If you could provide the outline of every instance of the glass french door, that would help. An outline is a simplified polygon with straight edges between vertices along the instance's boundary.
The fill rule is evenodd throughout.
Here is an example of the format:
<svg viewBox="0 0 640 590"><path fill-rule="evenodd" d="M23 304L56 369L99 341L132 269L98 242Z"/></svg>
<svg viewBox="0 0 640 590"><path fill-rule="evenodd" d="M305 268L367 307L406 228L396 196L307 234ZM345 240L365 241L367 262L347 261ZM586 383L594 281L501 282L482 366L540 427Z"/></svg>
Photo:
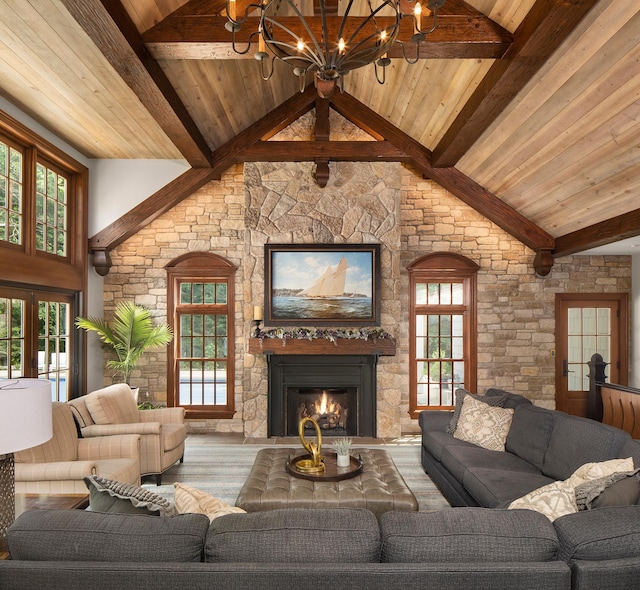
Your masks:
<svg viewBox="0 0 640 590"><path fill-rule="evenodd" d="M589 376L590 370L588 364L593 354L600 353L607 364L607 378L609 382L626 385L628 377L627 352L627 294L558 294L556 301L556 406L559 410L575 415L588 417Z"/></svg>
<svg viewBox="0 0 640 590"><path fill-rule="evenodd" d="M73 340L74 296L65 294L0 287L0 379L14 379L24 377L46 379L51 382L53 401L68 401L73 377Z"/></svg>

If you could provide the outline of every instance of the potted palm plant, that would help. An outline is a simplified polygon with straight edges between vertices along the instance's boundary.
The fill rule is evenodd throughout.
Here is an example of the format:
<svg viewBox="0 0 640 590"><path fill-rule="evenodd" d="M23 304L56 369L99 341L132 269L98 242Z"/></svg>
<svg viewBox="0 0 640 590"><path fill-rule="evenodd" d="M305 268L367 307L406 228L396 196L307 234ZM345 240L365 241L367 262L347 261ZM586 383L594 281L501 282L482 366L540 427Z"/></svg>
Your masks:
<svg viewBox="0 0 640 590"><path fill-rule="evenodd" d="M106 366L122 377L122 381L130 385L131 374L143 353L149 348L155 348L168 344L174 336L168 324L153 325L150 309L130 302L123 302L117 305L112 322L96 317L76 317L76 326L89 332L95 332L102 340L105 348L113 352L117 358L108 361Z"/></svg>

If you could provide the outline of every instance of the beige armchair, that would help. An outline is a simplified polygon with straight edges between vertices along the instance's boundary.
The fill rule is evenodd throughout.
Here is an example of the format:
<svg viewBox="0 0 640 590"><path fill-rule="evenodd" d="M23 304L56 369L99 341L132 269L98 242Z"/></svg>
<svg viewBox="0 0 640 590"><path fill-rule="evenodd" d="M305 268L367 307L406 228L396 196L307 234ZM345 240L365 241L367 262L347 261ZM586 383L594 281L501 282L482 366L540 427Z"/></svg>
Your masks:
<svg viewBox="0 0 640 590"><path fill-rule="evenodd" d="M140 467L142 475L155 475L157 485L161 485L162 473L178 461L183 461L186 432L184 421L184 408L166 408L146 410L139 410L130 388L126 383L119 383L93 392L67 402L71 407L83 437L88 438L99 436L122 434L140 434L142 438L140 454Z"/></svg>
<svg viewBox="0 0 640 590"><path fill-rule="evenodd" d="M52 402L53 437L41 445L15 453L15 492L20 493L82 494L88 493L82 477L95 475L127 483L140 484L140 468L139 457L141 441L140 435L134 434L86 439L79 438L71 409L66 403Z"/></svg>

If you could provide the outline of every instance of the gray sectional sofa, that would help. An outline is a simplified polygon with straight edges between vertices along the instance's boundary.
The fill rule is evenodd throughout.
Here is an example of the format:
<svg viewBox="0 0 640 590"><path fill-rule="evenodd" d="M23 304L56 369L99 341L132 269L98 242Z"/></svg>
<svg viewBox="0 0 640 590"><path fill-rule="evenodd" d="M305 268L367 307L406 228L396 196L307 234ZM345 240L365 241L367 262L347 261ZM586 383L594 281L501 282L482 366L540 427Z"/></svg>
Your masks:
<svg viewBox="0 0 640 590"><path fill-rule="evenodd" d="M394 511L377 518L367 509L287 509L221 516L211 523L205 514L185 514L168 517L69 510L34 510L21 514L9 530L8 542L12 560L0 561L0 587L4 590L81 589L188 590L316 590L323 587L333 590L505 590L630 590L638 588L640 569L640 523L636 505L564 516L553 523L536 511L478 508L452 508L431 512Z"/></svg>
<svg viewBox="0 0 640 590"><path fill-rule="evenodd" d="M189 514L167 517L68 510L35 510L23 513L9 529L8 542L12 560L0 561L0 589L38 590L42 588L166 590L175 588L237 590L308 590L327 587L333 590L415 590L429 588L437 590L496 590L517 588L521 590L636 590L640 583L640 504L611 506L565 515L553 521L533 510L509 510L502 508L512 500L553 480L569 476L582 463L626 456L640 462L640 444L621 431L597 423L534 407L522 397L508 395L503 403L515 409L505 452L489 451L459 440L446 432L451 416L445 412L424 412L419 420L423 430L422 458L425 468L455 508L431 512L393 511L378 518L367 509L286 509L220 516L211 523L205 514Z"/></svg>
<svg viewBox="0 0 640 590"><path fill-rule="evenodd" d="M34 510L20 515L10 529L8 539L12 560L0 562L0 589L40 590L44 588L72 590L111 590L115 588L141 590L212 590L318 590L414 590L423 589L490 590L514 588L521 590L569 590L571 573L567 564L556 559L561 548L554 527L545 516L526 510L451 509L430 513L400 511L385 513L379 520L367 509L287 509L220 516L210 524L207 515L187 514L169 517L102 513L74 510Z"/></svg>
<svg viewBox="0 0 640 590"><path fill-rule="evenodd" d="M499 390L489 389L484 396L503 396L501 406L514 409L513 417L506 441L504 452L485 449L454 437L447 429L453 412L427 411L421 413L419 421L422 432L422 466L452 506L465 507L506 508L512 501L548 484L569 478L577 468L587 463L632 457L636 467L640 466L640 443L621 430L590 420L535 406L524 397ZM630 589L640 587L640 504L607 506L562 516L553 522L562 548L558 556L572 567L574 589L601 588Z"/></svg>
<svg viewBox="0 0 640 590"><path fill-rule="evenodd" d="M636 466L640 466L640 442L634 440L624 431L598 422L535 406L524 397L499 390L489 389L484 396L507 398L500 406L515 409L506 441L505 452L491 451L456 438L446 430L453 413L444 411L425 411L420 414L419 423L422 433L422 466L452 506L506 507L510 502L544 485L569 478L578 467L589 462L599 462L617 458L633 457Z"/></svg>

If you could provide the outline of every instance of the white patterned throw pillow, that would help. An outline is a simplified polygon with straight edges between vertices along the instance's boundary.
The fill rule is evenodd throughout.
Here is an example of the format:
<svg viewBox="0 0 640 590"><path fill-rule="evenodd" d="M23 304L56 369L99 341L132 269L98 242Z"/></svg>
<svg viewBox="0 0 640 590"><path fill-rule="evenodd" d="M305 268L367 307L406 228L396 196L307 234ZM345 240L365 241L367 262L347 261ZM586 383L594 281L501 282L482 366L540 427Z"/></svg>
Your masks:
<svg viewBox="0 0 640 590"><path fill-rule="evenodd" d="M457 426L453 434L454 438L469 442L490 450L504 451L506 440L515 410L497 407L493 407L474 399L473 396L465 396Z"/></svg>

